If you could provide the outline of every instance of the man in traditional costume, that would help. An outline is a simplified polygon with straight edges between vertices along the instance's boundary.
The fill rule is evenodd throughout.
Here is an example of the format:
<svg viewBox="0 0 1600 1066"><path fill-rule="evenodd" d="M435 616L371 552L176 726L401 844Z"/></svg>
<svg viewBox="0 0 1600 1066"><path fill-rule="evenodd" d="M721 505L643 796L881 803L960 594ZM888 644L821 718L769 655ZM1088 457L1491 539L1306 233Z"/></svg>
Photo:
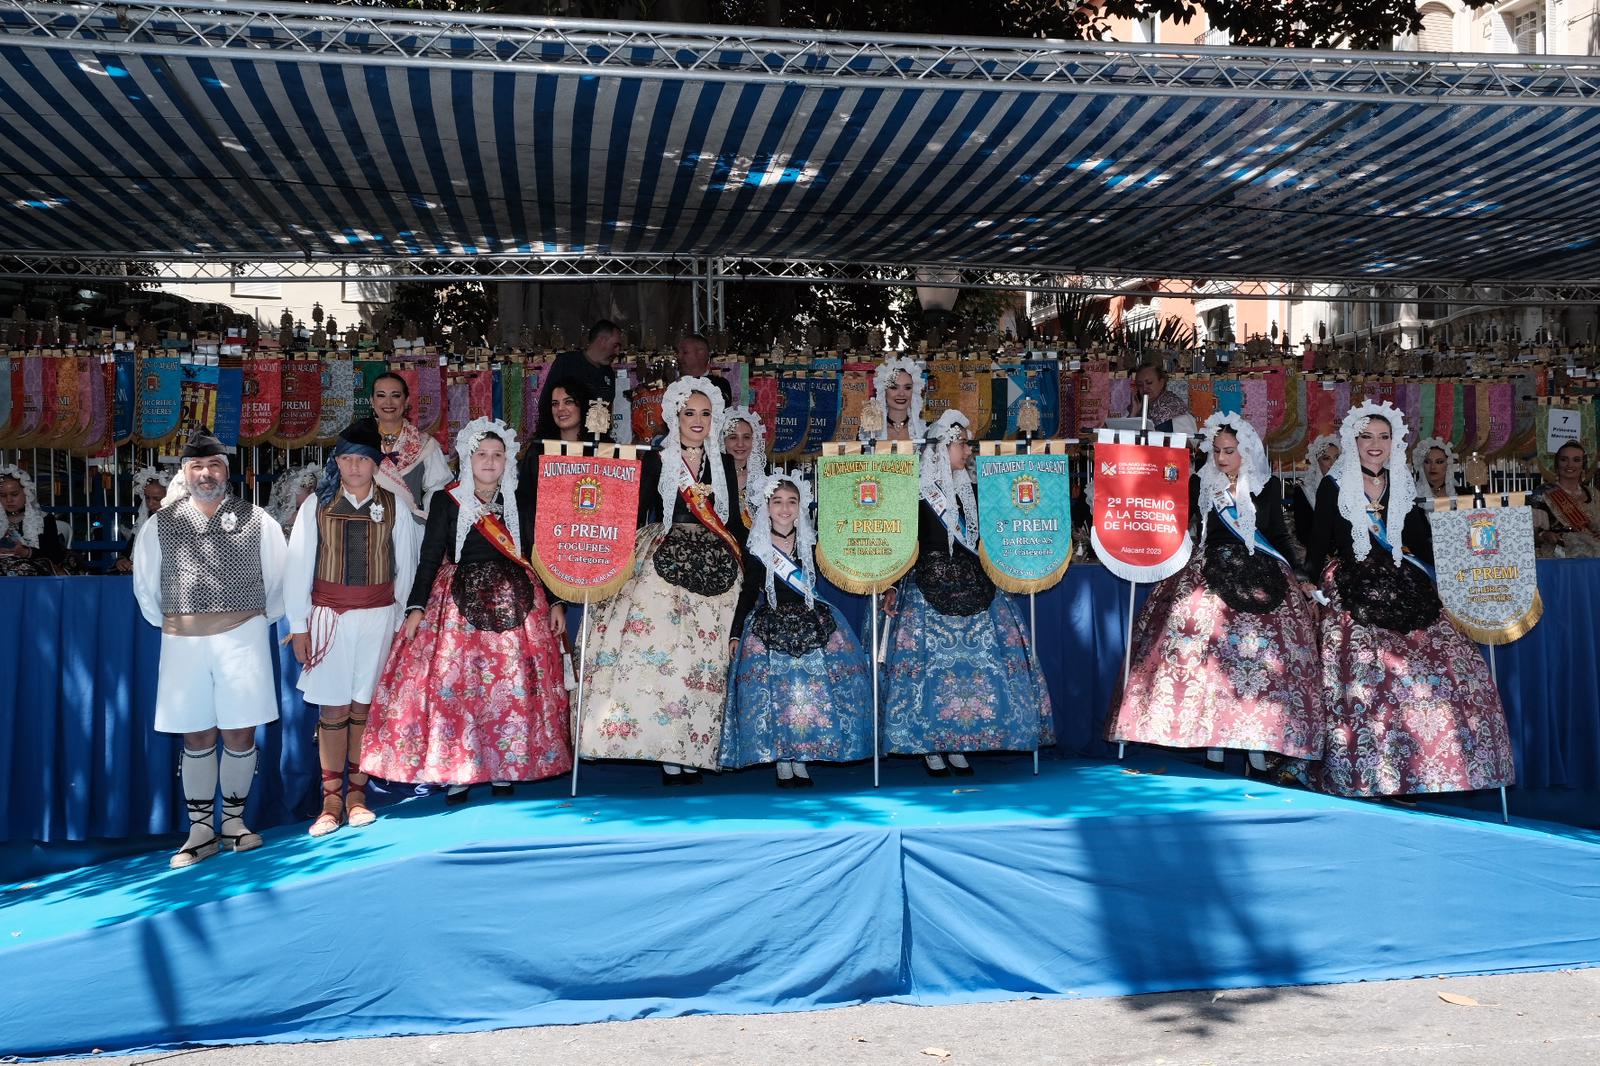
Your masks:
<svg viewBox="0 0 1600 1066"><path fill-rule="evenodd" d="M281 530L264 510L231 494L227 451L217 438L197 430L181 453L185 494L151 516L134 545L134 591L146 620L162 629L155 729L184 736L180 776L190 824L188 838L169 863L176 870L214 856L222 846L240 852L261 846L261 837L247 828L242 816L257 764L256 727L278 719L270 622L283 615L281 579L287 552ZM221 831L213 825L219 782L223 799ZM219 771L217 749L219 736L223 747Z"/></svg>
<svg viewBox="0 0 1600 1066"><path fill-rule="evenodd" d="M376 819L366 802L367 777L358 767L372 696L410 590L421 533L393 479L382 470L381 434L373 418L356 420L342 432L314 495L303 501L290 536L283 594L293 651L303 670L297 685L307 701L320 707L317 731L322 787L322 811L309 830L314 838L331 834L346 822L354 828L369 825Z"/></svg>

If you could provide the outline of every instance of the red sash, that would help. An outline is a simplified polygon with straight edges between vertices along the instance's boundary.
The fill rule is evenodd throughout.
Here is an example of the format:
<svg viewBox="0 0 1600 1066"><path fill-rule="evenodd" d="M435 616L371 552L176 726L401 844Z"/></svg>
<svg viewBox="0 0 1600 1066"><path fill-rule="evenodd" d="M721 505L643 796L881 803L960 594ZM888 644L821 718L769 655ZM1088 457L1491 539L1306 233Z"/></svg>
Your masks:
<svg viewBox="0 0 1600 1066"><path fill-rule="evenodd" d="M394 602L394 587L392 582L365 586L349 586L314 578L312 590L312 606L324 607L339 613L350 610L369 609L391 606Z"/></svg>
<svg viewBox="0 0 1600 1066"><path fill-rule="evenodd" d="M1587 513L1577 501L1564 490L1558 487L1552 487L1545 492L1545 500L1550 504L1564 524L1571 530L1577 532L1591 532L1591 524Z"/></svg>
<svg viewBox="0 0 1600 1066"><path fill-rule="evenodd" d="M735 559L742 561L742 552L736 539L727 528L708 501L710 494L702 495L693 491L689 488L680 488L678 493L690 510L703 525L718 536L731 550Z"/></svg>
<svg viewBox="0 0 1600 1066"><path fill-rule="evenodd" d="M500 516L486 512L475 521L475 527L499 552L525 569L533 580L538 581L537 574L528 560L522 557L508 528Z"/></svg>

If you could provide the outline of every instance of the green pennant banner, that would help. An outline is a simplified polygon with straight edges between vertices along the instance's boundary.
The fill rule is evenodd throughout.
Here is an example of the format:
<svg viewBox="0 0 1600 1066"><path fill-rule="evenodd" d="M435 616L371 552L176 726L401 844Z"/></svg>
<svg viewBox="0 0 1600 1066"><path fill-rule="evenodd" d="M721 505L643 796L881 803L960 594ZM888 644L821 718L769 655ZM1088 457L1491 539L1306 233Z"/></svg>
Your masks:
<svg viewBox="0 0 1600 1066"><path fill-rule="evenodd" d="M856 595L886 590L915 563L918 545L918 513L920 498L919 461L913 442L902 441L884 445L874 454L861 454L860 445L826 444L817 463L818 536L817 559L822 572L838 588Z"/></svg>

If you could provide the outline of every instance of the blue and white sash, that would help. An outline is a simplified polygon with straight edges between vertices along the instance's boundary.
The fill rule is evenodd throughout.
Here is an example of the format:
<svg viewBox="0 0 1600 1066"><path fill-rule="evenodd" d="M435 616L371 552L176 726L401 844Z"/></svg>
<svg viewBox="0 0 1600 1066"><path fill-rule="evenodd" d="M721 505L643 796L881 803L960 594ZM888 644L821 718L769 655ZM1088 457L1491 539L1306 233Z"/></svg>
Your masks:
<svg viewBox="0 0 1600 1066"><path fill-rule="evenodd" d="M1393 554L1393 544L1388 538L1384 527L1373 519L1372 512L1367 511L1369 528L1372 537L1386 553ZM1422 571L1432 580L1437 581L1436 573L1433 567L1429 566L1402 549L1402 558Z"/></svg>
<svg viewBox="0 0 1600 1066"><path fill-rule="evenodd" d="M813 587L808 590L805 572L798 562L777 546L773 545L774 558L770 560L762 559L777 579L783 582L804 599L809 594L814 601L829 602Z"/></svg>
<svg viewBox="0 0 1600 1066"><path fill-rule="evenodd" d="M975 543L968 540L966 523L960 514L959 506L953 506L942 492L934 492L924 497L945 528L953 535L955 540L972 550L976 550Z"/></svg>
<svg viewBox="0 0 1600 1066"><path fill-rule="evenodd" d="M1243 543L1246 539L1239 525L1239 515L1236 503L1232 502L1231 497L1219 494L1213 505L1214 512L1226 527ZM1280 553L1263 535L1258 529L1253 534L1255 547L1292 568L1293 564ZM1229 501L1226 506L1221 506L1224 499Z"/></svg>

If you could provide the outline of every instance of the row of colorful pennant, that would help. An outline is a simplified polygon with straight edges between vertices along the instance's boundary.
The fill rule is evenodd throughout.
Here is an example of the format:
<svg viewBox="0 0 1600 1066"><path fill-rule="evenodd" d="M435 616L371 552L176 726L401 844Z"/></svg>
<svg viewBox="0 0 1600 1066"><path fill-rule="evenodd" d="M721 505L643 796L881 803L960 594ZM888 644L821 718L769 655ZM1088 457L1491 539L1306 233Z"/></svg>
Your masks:
<svg viewBox="0 0 1600 1066"><path fill-rule="evenodd" d="M484 414L504 418L519 429L535 424L537 399L549 364L532 362L461 368L442 365L435 355L381 359L207 358L153 351L92 354L16 354L0 356L0 448L50 447L99 456L130 440L157 449L184 438L194 426L209 426L229 445L301 446L328 442L353 418L368 414L372 381L387 369L399 372L410 384L412 421L447 445L463 424ZM1545 369L1531 368L1500 378L1336 380L1280 367L1236 376L1173 376L1168 387L1185 398L1197 421L1218 410L1240 412L1257 428L1275 462L1297 463L1310 439L1335 430L1346 409L1365 399L1389 401L1405 412L1413 440L1435 436L1449 439L1461 454L1476 451L1491 459L1533 456L1546 438L1538 418L1548 387ZM985 365L952 359L929 361L924 415L930 422L952 406L965 413L978 439L1014 439L1024 400L1038 405L1041 438L1089 437L1094 429L1132 409L1129 377L1107 364L1043 359ZM824 442L855 439L863 405L870 396L873 364L824 359L794 370L728 364L717 367L767 424L769 455L788 460L817 453ZM660 388L635 388L631 370L623 372L614 402L614 435L620 442L649 439L660 432ZM1577 395L1562 403L1583 413L1583 440L1595 446L1594 397Z"/></svg>

